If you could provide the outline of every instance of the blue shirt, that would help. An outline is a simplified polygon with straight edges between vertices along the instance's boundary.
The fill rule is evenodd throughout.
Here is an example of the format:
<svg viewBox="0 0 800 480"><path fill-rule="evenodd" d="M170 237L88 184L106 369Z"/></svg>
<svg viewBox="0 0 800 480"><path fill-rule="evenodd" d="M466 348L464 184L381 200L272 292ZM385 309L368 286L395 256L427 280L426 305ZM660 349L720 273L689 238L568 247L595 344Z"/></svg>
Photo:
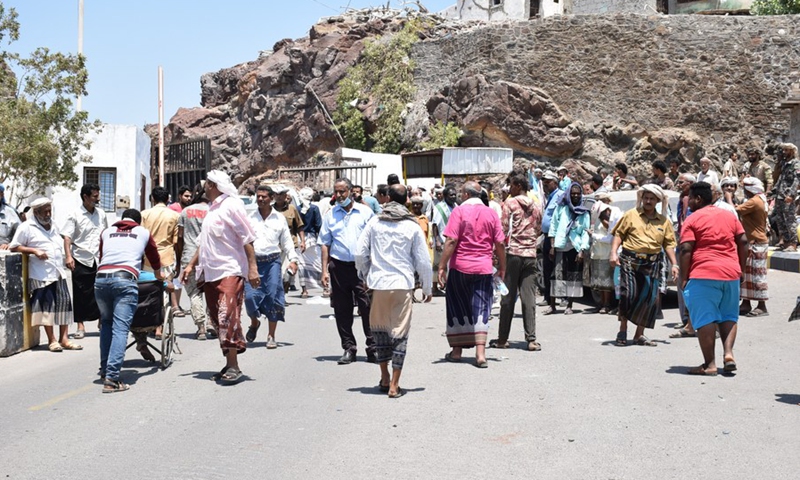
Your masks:
<svg viewBox="0 0 800 480"><path fill-rule="evenodd" d="M328 246L330 256L335 259L346 262L354 262L358 240L367 223L374 214L368 206L354 202L349 212L337 204L323 219L319 239L320 244Z"/></svg>
<svg viewBox="0 0 800 480"><path fill-rule="evenodd" d="M383 210L382 209L378 201L375 197L367 195L368 196L363 196L362 199L372 210L375 214L379 213Z"/></svg>
<svg viewBox="0 0 800 480"><path fill-rule="evenodd" d="M557 206L560 202L561 197L564 195L565 191L560 189L557 189L549 194L543 216L542 223L542 233L549 233L550 226L552 219L554 211Z"/></svg>
<svg viewBox="0 0 800 480"><path fill-rule="evenodd" d="M301 213L302 218L303 216L304 230L305 234L317 236L320 230L322 221L321 215L319 209L315 204L311 204L305 214Z"/></svg>

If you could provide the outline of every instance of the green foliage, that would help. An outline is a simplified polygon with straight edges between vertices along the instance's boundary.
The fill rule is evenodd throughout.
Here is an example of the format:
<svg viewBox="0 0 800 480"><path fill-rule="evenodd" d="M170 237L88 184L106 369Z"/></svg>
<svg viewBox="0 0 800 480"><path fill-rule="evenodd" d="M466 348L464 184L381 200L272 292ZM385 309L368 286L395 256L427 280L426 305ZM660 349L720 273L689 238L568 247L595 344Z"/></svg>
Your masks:
<svg viewBox="0 0 800 480"><path fill-rule="evenodd" d="M0 52L0 165L0 181L13 180L15 188L18 201L47 187L60 186L71 187L78 179L75 169L78 162L90 162L90 157L81 153L82 149L88 149L90 144L86 139L86 134L99 127L99 122L89 122L87 112L74 112L73 97L85 95L88 78L84 57L53 52L46 48L38 48L28 58L4 49ZM14 8L6 10L0 1L0 42L6 40L8 45L19 38L19 25ZM18 79L11 66L21 73Z"/></svg>
<svg viewBox="0 0 800 480"><path fill-rule="evenodd" d="M413 82L413 63L410 59L412 45L418 40L418 33L427 27L423 20L414 19L408 21L402 30L388 38L379 37L367 43L358 63L349 69L347 75L339 84L340 89L334 119L338 125L348 147L364 149L371 147L372 151L386 153L398 153L402 147L402 136L407 104L413 101L415 90ZM366 132L365 118L362 113L354 104L369 99L377 109L377 118L374 131L369 137Z"/></svg>
<svg viewBox="0 0 800 480"><path fill-rule="evenodd" d="M450 122L446 123L438 121L428 127L428 136L429 140L421 142L418 146L423 150L427 150L436 149L444 147L453 147L458 145L459 140L463 133L458 125Z"/></svg>
<svg viewBox="0 0 800 480"><path fill-rule="evenodd" d="M754 0L751 5L751 13L754 15L775 15L796 14L800 14L800 0Z"/></svg>

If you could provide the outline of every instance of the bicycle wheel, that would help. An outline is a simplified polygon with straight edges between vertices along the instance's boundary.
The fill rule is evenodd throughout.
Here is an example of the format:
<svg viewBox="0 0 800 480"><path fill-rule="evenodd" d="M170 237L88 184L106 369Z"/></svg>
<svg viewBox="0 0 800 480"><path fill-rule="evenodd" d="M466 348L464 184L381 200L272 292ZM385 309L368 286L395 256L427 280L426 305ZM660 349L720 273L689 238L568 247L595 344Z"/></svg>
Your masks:
<svg viewBox="0 0 800 480"><path fill-rule="evenodd" d="M164 322L162 328L161 360L162 369L166 369L172 362L172 356L174 348L175 338L175 334L173 320L174 316L173 311L171 306L166 306L164 313Z"/></svg>

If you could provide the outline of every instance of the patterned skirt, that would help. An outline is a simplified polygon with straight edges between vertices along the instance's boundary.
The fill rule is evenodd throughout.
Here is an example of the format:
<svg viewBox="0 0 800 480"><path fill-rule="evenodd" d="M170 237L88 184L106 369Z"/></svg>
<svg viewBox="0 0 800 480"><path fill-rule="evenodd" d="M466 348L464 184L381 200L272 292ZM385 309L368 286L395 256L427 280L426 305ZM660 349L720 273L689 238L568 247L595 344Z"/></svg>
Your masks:
<svg viewBox="0 0 800 480"><path fill-rule="evenodd" d="M574 249L564 251L560 250L556 250L555 255L555 265L553 273L551 276L551 297L560 298L579 298L583 297L583 264L577 262L577 258L578 252Z"/></svg>
<svg viewBox="0 0 800 480"><path fill-rule="evenodd" d="M615 286L613 277L614 269L607 258L591 259L590 280L590 286L593 290L602 291L613 291Z"/></svg>
<svg viewBox="0 0 800 480"><path fill-rule="evenodd" d="M764 301L768 300L767 268L768 248L768 243L762 244L749 244L749 250L744 272L744 280L741 285L741 290L740 295L743 300Z"/></svg>
<svg viewBox="0 0 800 480"><path fill-rule="evenodd" d="M30 299L32 326L66 326L73 323L73 307L68 285L66 280L62 278L56 281L43 281L32 279L28 279L28 289L30 293Z"/></svg>
<svg viewBox="0 0 800 480"><path fill-rule="evenodd" d="M486 345L493 295L492 274L466 274L454 269L450 269L447 280L446 289L447 336L450 347L470 348L477 345Z"/></svg>
<svg viewBox="0 0 800 480"><path fill-rule="evenodd" d="M625 319L637 325L653 329L660 304L659 288L664 252L642 258L633 252L623 250L619 257L620 263L620 284L619 315L620 319Z"/></svg>

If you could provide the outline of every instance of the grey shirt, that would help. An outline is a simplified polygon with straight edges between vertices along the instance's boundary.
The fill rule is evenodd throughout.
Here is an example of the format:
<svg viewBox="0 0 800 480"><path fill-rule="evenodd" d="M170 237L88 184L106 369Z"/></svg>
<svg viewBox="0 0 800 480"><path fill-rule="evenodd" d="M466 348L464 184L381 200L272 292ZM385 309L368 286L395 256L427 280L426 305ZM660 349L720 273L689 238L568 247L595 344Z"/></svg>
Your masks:
<svg viewBox="0 0 800 480"><path fill-rule="evenodd" d="M183 230L183 238L184 244L182 254L180 261L182 266L188 265L198 248L198 241L202 226L203 221L208 212L208 204L204 203L198 203L187 207L183 209L178 220L178 227Z"/></svg>
<svg viewBox="0 0 800 480"><path fill-rule="evenodd" d="M21 222L19 217L14 209L8 205L3 205L0 209L0 245L9 244L12 240L17 229Z"/></svg>

